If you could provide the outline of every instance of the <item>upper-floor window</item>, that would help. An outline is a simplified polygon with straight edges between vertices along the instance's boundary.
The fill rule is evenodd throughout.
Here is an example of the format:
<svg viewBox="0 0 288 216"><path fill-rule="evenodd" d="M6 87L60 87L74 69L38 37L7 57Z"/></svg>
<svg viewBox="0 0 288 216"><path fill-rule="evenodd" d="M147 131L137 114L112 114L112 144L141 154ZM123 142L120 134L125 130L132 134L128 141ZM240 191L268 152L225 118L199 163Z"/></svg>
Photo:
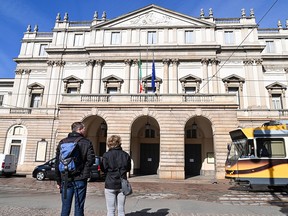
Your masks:
<svg viewBox="0 0 288 216"><path fill-rule="evenodd" d="M266 41L266 48L265 49L267 53L274 53L275 51L275 46L274 41Z"/></svg>
<svg viewBox="0 0 288 216"><path fill-rule="evenodd" d="M286 85L283 84L278 82L275 82L265 87L268 91L269 95L270 108L273 109L282 109L286 107L284 98L285 96L285 92L287 88Z"/></svg>
<svg viewBox="0 0 288 216"><path fill-rule="evenodd" d="M79 77L76 77L72 75L73 76L66 77L68 78L63 79L64 85L64 92L69 94L73 94L80 93L81 85L83 82L83 80L78 78Z"/></svg>
<svg viewBox="0 0 288 216"><path fill-rule="evenodd" d="M243 98L243 84L245 83L245 79L237 75L233 74L229 76L222 79L223 82L225 87L225 92L231 94L235 94L236 96L237 103L239 104L239 108L241 108L243 106L243 102L241 98Z"/></svg>
<svg viewBox="0 0 288 216"><path fill-rule="evenodd" d="M182 87L182 92L186 94L194 94L198 92L200 88L200 85L202 81L201 78L198 77L191 74L189 74L179 79L180 82Z"/></svg>
<svg viewBox="0 0 288 216"><path fill-rule="evenodd" d="M112 32L111 37L111 44L113 45L117 45L121 44L121 37L120 32Z"/></svg>
<svg viewBox="0 0 288 216"><path fill-rule="evenodd" d="M30 104L29 106L33 108L37 108L40 107L42 101L44 90L44 86L38 83L33 83L28 86L30 99Z"/></svg>
<svg viewBox="0 0 288 216"><path fill-rule="evenodd" d="M147 43L150 44L156 44L157 42L157 38L156 31L148 31Z"/></svg>
<svg viewBox="0 0 288 216"><path fill-rule="evenodd" d="M197 138L197 128L194 128L186 130L186 138Z"/></svg>
<svg viewBox="0 0 288 216"><path fill-rule="evenodd" d="M83 38L83 34L75 34L74 37L74 46L83 46L84 42Z"/></svg>
<svg viewBox="0 0 288 216"><path fill-rule="evenodd" d="M152 93L150 94L160 93L160 86L162 82L162 79L161 79L157 77L156 77L154 81L154 85L153 87L152 80L152 75L148 75L148 76L142 78L143 89L145 93Z"/></svg>
<svg viewBox="0 0 288 216"><path fill-rule="evenodd" d="M30 106L30 107L37 108L40 106L41 100L41 94L37 93L32 93L31 97Z"/></svg>
<svg viewBox="0 0 288 216"><path fill-rule="evenodd" d="M234 32L232 31L224 31L224 36L225 44L234 44L235 42L234 36Z"/></svg>
<svg viewBox="0 0 288 216"><path fill-rule="evenodd" d="M272 101L272 108L275 109L283 109L282 100L281 94L272 94L272 99L271 97Z"/></svg>
<svg viewBox="0 0 288 216"><path fill-rule="evenodd" d="M110 76L103 78L103 80L102 80L104 84L104 92L108 94L112 94L119 93L121 92L121 88L123 81L124 83L123 79L120 78L114 75L110 75Z"/></svg>
<svg viewBox="0 0 288 216"><path fill-rule="evenodd" d="M188 30L190 31L185 31L185 42L186 44L190 44L195 42L195 35L194 31L190 30L192 31Z"/></svg>
<svg viewBox="0 0 288 216"><path fill-rule="evenodd" d="M3 106L4 95L0 95L0 106Z"/></svg>
<svg viewBox="0 0 288 216"><path fill-rule="evenodd" d="M76 87L67 87L67 93L72 94L76 94L78 90L78 88Z"/></svg>
<svg viewBox="0 0 288 216"><path fill-rule="evenodd" d="M196 92L196 87L184 87L185 93L186 94L195 94Z"/></svg>
<svg viewBox="0 0 288 216"><path fill-rule="evenodd" d="M118 92L118 88L116 87L107 87L107 94L114 94Z"/></svg>
<svg viewBox="0 0 288 216"><path fill-rule="evenodd" d="M39 56L47 56L47 53L45 49L49 46L46 44L42 44L40 45Z"/></svg>
<svg viewBox="0 0 288 216"><path fill-rule="evenodd" d="M229 87L228 85L228 93L231 94L236 94L237 100L238 105L240 101L239 98L239 87Z"/></svg>

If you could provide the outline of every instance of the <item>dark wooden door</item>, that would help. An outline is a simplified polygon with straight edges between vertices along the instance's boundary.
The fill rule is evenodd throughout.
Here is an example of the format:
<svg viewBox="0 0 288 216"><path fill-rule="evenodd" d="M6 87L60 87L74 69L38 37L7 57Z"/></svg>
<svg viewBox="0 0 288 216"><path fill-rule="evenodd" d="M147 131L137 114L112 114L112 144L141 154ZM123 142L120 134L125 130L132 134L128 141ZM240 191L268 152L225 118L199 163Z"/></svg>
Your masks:
<svg viewBox="0 0 288 216"><path fill-rule="evenodd" d="M185 175L188 176L193 176L200 175L201 165L202 167L201 149L201 144L185 144Z"/></svg>
<svg viewBox="0 0 288 216"><path fill-rule="evenodd" d="M159 144L141 144L140 147L140 174L148 175L157 174L157 170L159 166L159 159L160 149Z"/></svg>

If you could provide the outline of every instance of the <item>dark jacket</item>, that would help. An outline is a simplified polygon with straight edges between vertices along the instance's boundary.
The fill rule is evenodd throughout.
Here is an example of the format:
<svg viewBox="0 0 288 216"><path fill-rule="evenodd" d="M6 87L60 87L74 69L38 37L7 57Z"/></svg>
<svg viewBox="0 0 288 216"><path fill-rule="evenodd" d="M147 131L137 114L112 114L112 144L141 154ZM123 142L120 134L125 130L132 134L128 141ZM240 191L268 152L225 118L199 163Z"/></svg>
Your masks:
<svg viewBox="0 0 288 216"><path fill-rule="evenodd" d="M87 139L81 134L76 132L68 133L68 137L65 138L60 141L57 147L56 152L56 163L55 170L57 178L57 180L56 178L58 185L61 181L61 174L59 170L59 163L60 147L62 143L67 142L74 142L77 138L82 137L78 143L81 152L82 158L82 160L84 164L83 168L80 173L76 176L74 176L73 180L81 180L88 179L90 176L90 168L93 164L95 156L94 154L93 147L91 141Z"/></svg>
<svg viewBox="0 0 288 216"><path fill-rule="evenodd" d="M131 159L129 155L129 154L124 151L123 151L121 147L117 147L115 148L109 149L103 156L101 165L101 169L106 175L105 184L105 188L108 189L121 189L121 184L119 171L120 171L122 178L127 179L127 174L131 169Z"/></svg>

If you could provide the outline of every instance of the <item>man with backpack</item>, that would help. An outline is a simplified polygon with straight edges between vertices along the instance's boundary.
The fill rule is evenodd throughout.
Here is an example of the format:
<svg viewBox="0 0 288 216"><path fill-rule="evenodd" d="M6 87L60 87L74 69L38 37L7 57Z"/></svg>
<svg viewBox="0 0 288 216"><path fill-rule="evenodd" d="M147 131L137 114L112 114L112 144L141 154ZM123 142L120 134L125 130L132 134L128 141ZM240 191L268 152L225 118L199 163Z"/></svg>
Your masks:
<svg viewBox="0 0 288 216"><path fill-rule="evenodd" d="M57 177L57 185L60 189L62 204L61 216L69 216L71 211L72 201L75 193L75 216L80 216L84 215L84 206L86 197L87 185L87 180L90 176L90 168L93 164L95 157L91 141L85 138L85 125L81 122L74 122L71 126L72 132L68 134L68 136L60 141L57 147L56 154L56 164L55 169Z"/></svg>

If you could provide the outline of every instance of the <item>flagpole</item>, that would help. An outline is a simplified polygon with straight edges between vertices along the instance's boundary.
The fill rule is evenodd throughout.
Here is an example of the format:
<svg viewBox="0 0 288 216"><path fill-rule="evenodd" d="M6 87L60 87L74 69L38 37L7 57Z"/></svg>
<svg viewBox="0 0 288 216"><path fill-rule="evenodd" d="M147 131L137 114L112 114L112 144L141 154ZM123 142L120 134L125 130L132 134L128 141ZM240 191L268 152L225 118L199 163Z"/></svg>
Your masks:
<svg viewBox="0 0 288 216"><path fill-rule="evenodd" d="M154 55L154 50L153 52L153 57L152 66L152 70L151 85L152 89L154 93L156 92L156 88L155 84L156 76L155 66Z"/></svg>
<svg viewBox="0 0 288 216"><path fill-rule="evenodd" d="M138 77L138 81L139 87L138 92L141 93L142 93L143 88L142 83L142 65L141 54L141 50L140 52L140 58L138 62L138 74L139 72Z"/></svg>

